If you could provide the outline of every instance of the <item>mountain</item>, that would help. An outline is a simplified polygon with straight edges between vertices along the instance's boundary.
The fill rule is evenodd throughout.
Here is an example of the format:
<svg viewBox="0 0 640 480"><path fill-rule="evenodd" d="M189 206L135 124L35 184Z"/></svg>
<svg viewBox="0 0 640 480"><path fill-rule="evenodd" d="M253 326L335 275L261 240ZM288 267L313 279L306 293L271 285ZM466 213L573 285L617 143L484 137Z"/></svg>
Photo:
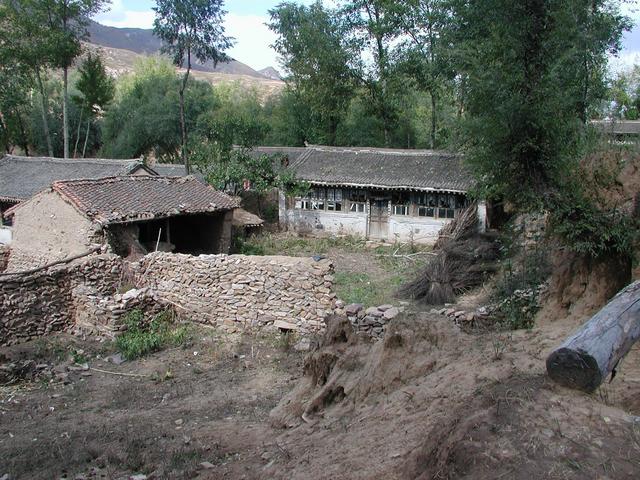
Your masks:
<svg viewBox="0 0 640 480"><path fill-rule="evenodd" d="M143 55L150 55L159 53L162 46L161 40L154 35L152 29L126 28L120 28L105 26L92 21L88 28L89 34L88 42L92 44L113 49L126 50ZM192 68L197 71L249 76L262 79L281 80L280 78L264 75L245 64L233 59L227 63L220 63L214 68L211 62L204 64L194 62Z"/></svg>
<svg viewBox="0 0 640 480"><path fill-rule="evenodd" d="M279 71L277 70L273 67L270 66L265 68L258 71L258 73L259 73L267 78L269 78L273 80L278 80L282 81L283 79Z"/></svg>

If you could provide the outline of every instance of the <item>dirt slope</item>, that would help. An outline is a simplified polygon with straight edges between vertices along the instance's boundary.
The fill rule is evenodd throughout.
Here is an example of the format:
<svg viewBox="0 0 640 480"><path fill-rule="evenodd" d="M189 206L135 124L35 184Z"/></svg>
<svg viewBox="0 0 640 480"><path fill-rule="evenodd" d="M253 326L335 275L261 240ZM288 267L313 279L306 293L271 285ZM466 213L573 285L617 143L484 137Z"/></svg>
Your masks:
<svg viewBox="0 0 640 480"><path fill-rule="evenodd" d="M422 314L397 322L393 332L376 345L353 335L345 322L335 320L328 340L306 361L305 376L272 413L274 425L290 427L277 438L278 451L262 473L269 478L359 479L456 478L484 479L507 478L637 478L640 473L640 424L634 415L640 414L640 402L634 400L640 392L639 349L634 349L614 383L589 396L558 387L548 380L543 369L546 355L572 328L566 324L503 336L495 334L466 335L446 320Z"/></svg>

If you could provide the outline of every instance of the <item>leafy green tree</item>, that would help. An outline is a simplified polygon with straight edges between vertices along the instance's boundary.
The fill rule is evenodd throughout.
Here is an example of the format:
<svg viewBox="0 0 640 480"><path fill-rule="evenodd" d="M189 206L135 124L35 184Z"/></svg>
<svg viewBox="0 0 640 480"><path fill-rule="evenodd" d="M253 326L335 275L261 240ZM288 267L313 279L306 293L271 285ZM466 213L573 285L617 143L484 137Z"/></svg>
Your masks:
<svg viewBox="0 0 640 480"><path fill-rule="evenodd" d="M399 2L395 2L391 0L348 0L343 2L341 12L344 16L350 35L350 40L356 49L370 54L373 62L368 62L364 58L354 59L357 67L358 75L366 87L369 94L371 111L380 118L383 126L383 133L386 147L391 145L391 132L397 121L397 109L392 97L390 82L392 78L392 44L400 34L396 11Z"/></svg>
<svg viewBox="0 0 640 480"><path fill-rule="evenodd" d="M74 97L75 102L79 105L80 111L80 119L78 122L78 126L74 151L74 157L76 156L80 135L80 128L83 113L86 111L88 119L85 134L84 145L82 151L82 156L84 159L86 153L91 123L95 117L101 113L109 103L113 100L115 92L115 85L114 81L107 73L100 56L96 54L89 53L81 65L78 70L79 77L75 85L80 94Z"/></svg>
<svg viewBox="0 0 640 480"><path fill-rule="evenodd" d="M354 55L344 41L346 32L344 22L335 12L324 8L320 1L308 7L289 2L283 3L269 12L271 21L268 27L278 35L274 48L281 57L283 65L290 74L287 80L304 100L321 125L320 142L334 145L339 123L346 111L350 100L354 93L354 75L349 65Z"/></svg>
<svg viewBox="0 0 640 480"><path fill-rule="evenodd" d="M50 31L47 26L48 21L43 3L37 0L0 1L0 64L5 65L22 65L29 69L37 83L40 96L41 127L46 145L46 150L49 156L54 156L53 144L49 126L49 101L45 84L44 73L52 64L54 44Z"/></svg>
<svg viewBox="0 0 640 480"><path fill-rule="evenodd" d="M69 86L68 77L69 69L80 54L82 49L81 40L87 36L87 27L91 17L103 9L104 5L109 4L108 0L43 0L35 2L42 11L46 20L43 26L47 34L51 46L50 55L52 66L63 70L63 126L64 158L69 158Z"/></svg>
<svg viewBox="0 0 640 480"><path fill-rule="evenodd" d="M466 74L468 159L482 183L486 194L509 201L521 210L535 210L550 205L550 200L565 191L571 178L575 176L576 160L580 157L584 128L584 114L593 102L593 96L585 91L595 93L594 85L601 80L602 71L585 65L585 58L590 66L601 65L608 53L617 51L623 30L629 26L626 19L618 14L615 1L608 2L580 0L525 0L518 2L503 0L461 0L456 6L458 33L459 69ZM586 41L595 33L587 26L598 25L597 42ZM585 14L596 20L587 25L581 20Z"/></svg>
<svg viewBox="0 0 640 480"><path fill-rule="evenodd" d="M178 93L180 79L176 76L174 67L167 61L158 57L152 57L136 63L133 73L119 80L114 101L104 115L102 136L103 140L102 155L114 158L132 158L150 154L161 161L176 161L180 158L181 146L180 117ZM214 110L219 103L210 85L205 82L191 81L185 93L185 105L190 114L187 120L187 128L194 128L200 115L208 111Z"/></svg>
<svg viewBox="0 0 640 480"><path fill-rule="evenodd" d="M2 63L0 67L0 148L8 153L12 151L13 145L20 145L25 155L29 156L29 132L27 118L30 107L29 95L32 87L32 78L27 69L19 64L12 65Z"/></svg>
<svg viewBox="0 0 640 480"><path fill-rule="evenodd" d="M403 2L398 2L392 13L396 18L395 22L406 38L400 48L400 66L397 70L402 71L413 79L421 90L428 92L430 99L430 148L435 148L440 143L437 138L439 121L442 116L442 107L439 103L447 98L455 73L452 67L450 36L454 19L452 15L452 3L447 0L410 0Z"/></svg>
<svg viewBox="0 0 640 480"><path fill-rule="evenodd" d="M154 9L156 16L154 23L154 33L164 41L163 51L172 55L175 64L181 67L186 63L186 69L183 75L179 90L180 121L182 142L181 149L182 159L188 175L190 171L187 148L188 132L185 111L185 92L187 88L193 57L203 63L210 61L215 65L221 61L229 61L224 51L232 46L232 39L225 35L223 19L226 12L223 8L224 0L157 0L157 5Z"/></svg>

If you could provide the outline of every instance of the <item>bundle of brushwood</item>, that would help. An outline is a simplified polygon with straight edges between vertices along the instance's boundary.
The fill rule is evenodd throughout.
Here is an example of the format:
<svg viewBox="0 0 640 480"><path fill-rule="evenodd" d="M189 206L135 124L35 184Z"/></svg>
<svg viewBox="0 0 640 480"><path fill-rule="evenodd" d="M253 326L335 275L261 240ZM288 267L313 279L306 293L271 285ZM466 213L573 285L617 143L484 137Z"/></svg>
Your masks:
<svg viewBox="0 0 640 480"><path fill-rule="evenodd" d="M482 284L490 274L495 273L498 269L499 249L494 235L488 234L479 234L478 229L477 204L472 204L458 214L456 218L442 229L434 248L436 254L414 280L401 286L398 294L402 297L415 299L430 305L440 305L454 302L457 296L466 292Z"/></svg>

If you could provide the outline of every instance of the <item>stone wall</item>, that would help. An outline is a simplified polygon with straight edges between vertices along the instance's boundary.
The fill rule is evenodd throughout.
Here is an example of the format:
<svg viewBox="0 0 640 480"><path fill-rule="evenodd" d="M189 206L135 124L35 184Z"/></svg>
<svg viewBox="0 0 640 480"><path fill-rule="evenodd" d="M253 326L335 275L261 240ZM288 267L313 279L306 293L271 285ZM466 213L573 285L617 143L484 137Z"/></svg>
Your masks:
<svg viewBox="0 0 640 480"><path fill-rule="evenodd" d="M0 273L4 272L6 270L9 258L10 252L10 248L8 247L0 246Z"/></svg>
<svg viewBox="0 0 640 480"><path fill-rule="evenodd" d="M0 346L15 344L59 331L70 330L113 338L123 328L124 317L136 307L149 316L171 307L193 320L231 330L265 326L308 333L322 331L325 325L324 318L334 312L335 296L331 291L333 284L332 265L329 260L316 261L310 258L209 255L198 257L158 252L147 256L137 262L129 264L116 255L91 255L67 265L59 265L31 274L0 275ZM118 292L125 283L131 288L123 293Z"/></svg>
<svg viewBox="0 0 640 480"><path fill-rule="evenodd" d="M236 329L265 326L294 330L304 333L319 331L324 328L324 318L334 310L335 294L331 292L333 284L332 265L329 260L316 261L311 258L205 255L197 257L164 253L154 253L133 264L137 287L152 287L160 301L166 301L187 314L195 321Z"/></svg>
<svg viewBox="0 0 640 480"><path fill-rule="evenodd" d="M75 313L78 306L73 292L80 284L102 296L114 294L121 277L121 259L113 255L88 257L68 265L59 266L28 275L19 274L0 277L0 345L10 345L45 335L50 333L67 329L75 324Z"/></svg>

